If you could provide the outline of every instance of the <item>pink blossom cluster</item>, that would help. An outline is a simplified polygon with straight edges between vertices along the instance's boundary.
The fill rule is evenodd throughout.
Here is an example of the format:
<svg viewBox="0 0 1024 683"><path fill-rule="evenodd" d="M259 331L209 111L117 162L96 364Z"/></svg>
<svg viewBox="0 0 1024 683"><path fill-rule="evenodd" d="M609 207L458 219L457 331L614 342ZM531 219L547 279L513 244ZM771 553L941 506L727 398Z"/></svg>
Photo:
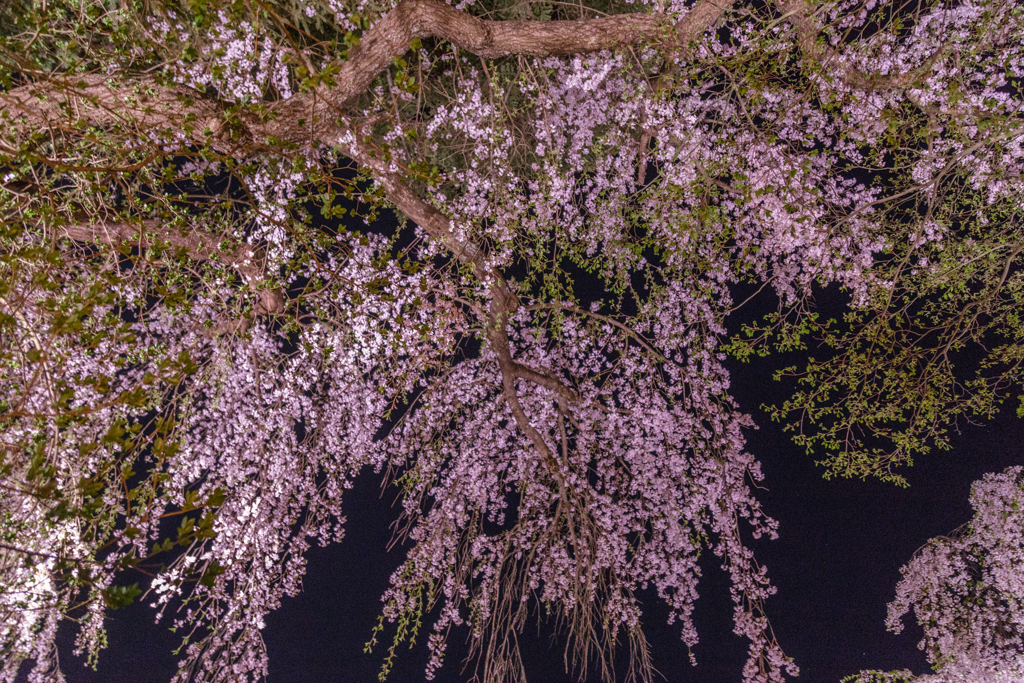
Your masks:
<svg viewBox="0 0 1024 683"><path fill-rule="evenodd" d="M96 528L60 518L33 495L11 495L1 524L23 544L19 562L1 564L0 644L15 656L0 667L0 680L13 681L21 659L36 659L32 681L59 680L53 645L58 620L84 589L88 603L77 646L91 653L104 644L102 597L123 559L148 556L167 534L163 521L191 515L184 542L148 587L145 599L169 625L190 636L177 680L250 681L266 675L265 616L301 589L307 547L343 538L342 494L365 467L398 475L409 553L384 596L384 617L408 632L435 606L427 678L442 664L450 629L467 625L490 673L515 665L518 654L502 637L539 604L565 619L571 640L588 656L587 634L623 635L644 666L639 589L654 588L690 647L699 639L691 616L700 580L699 553L710 549L731 579L734 631L750 642L744 682L779 682L797 671L770 634L762 603L775 589L741 535L777 535L750 487L763 476L741 433L754 424L731 399L722 348L736 284L755 280L773 288L785 305L800 302L816 285L840 284L860 307L889 285L874 270L896 236L908 235L919 268L948 241L952 227L934 218L930 201L952 177L983 197L979 220L999 221L1024 207L1021 98L1008 84L1023 75L1024 14L1005 1L967 0L922 10L909 30L871 31L879 1L842 0L809 15L813 37L763 7L727 13L681 54L652 45L569 56L482 61L451 45L406 54L447 99L407 114L422 98L384 72L353 111L338 111L341 133L314 146L237 156L251 203L220 237L246 243L251 259L235 269L188 261L170 275L157 269L142 277L106 263L116 301L84 316L86 330L125 329L86 346L51 335L42 290L15 290L22 353L47 352L0 375L21 413L4 436L38 448L68 490L97 475L124 485L132 462L153 484L131 500L112 484L101 492L104 513ZM931 544L907 565L887 622L893 630L911 607L925 629L924 646L943 681L1021 678L1021 472L1017 469L979 481L971 497L977 513L964 535ZM189 58L167 68L177 83L213 90L231 105L297 97L286 49L265 26L223 13ZM397 234L352 233L332 244L303 208L305 187L337 180L333 141L368 169L377 199L405 182L423 184L421 214L444 219L414 228L415 244L399 251ZM156 415L170 422L175 455L123 453L104 438L113 423L140 424ZM925 207L925 217L896 231L882 217L892 200L865 170L884 175ZM354 12L384 13L394 5L336 1L298 8L307 19L333 14L341 30L355 29ZM602 289L589 306L565 283L567 261L587 270ZM151 24L151 41L186 42L186 18L170 13ZM924 122L914 145L887 142L910 115ZM65 409L79 416L58 429L57 374L74 393ZM643 7L684 19L696 3L658 0ZM58 559L90 566L89 583L56 575ZM284 306L269 312L258 304L260 287L278 288ZM429 183L404 173L426 158L438 173ZM183 170L198 179L222 166L190 160ZM152 143L182 152L188 139L163 140L151 130ZM131 407L110 399L140 389L145 399ZM167 371L181 357L195 366L184 377ZM69 298L80 283L68 282L58 294Z"/></svg>
<svg viewBox="0 0 1024 683"><path fill-rule="evenodd" d="M374 439L393 400L414 387L420 375L446 355L465 330L462 314L429 269L412 275L379 258L389 243L381 237L367 237L344 258L331 258L307 275L332 278L335 285L320 292L315 318L306 323L294 351L285 351L286 339L260 323L244 336L216 332L225 316L238 315L239 291L227 286L211 287L185 307L151 304L137 311L130 335L103 337L92 347L56 344L42 366L26 366L37 376L4 374L5 392L25 416L4 432L15 443L42 443L47 460L56 464L57 486L72 497L83 478L108 476L111 463L132 464L116 443L105 447L104 433L119 418L131 422L148 410L171 415L177 422L177 456L165 461L154 454L134 467L148 470L155 485L150 495L125 499L118 487L104 489L104 535L77 518L53 517L52 503L34 496L27 478L24 492L5 502L4 532L18 539L21 560L3 565L0 641L13 655L0 671L0 680L13 681L23 658L35 659L31 681L57 680L54 639L61 616L81 595L74 578L87 569L89 606L81 617L76 650L92 653L105 644L103 592L111 585L121 560L145 557L168 533L159 520L191 508L189 501L221 500L206 507L210 533L197 535L149 585L150 603L186 633L210 630L186 649L180 676L200 675L206 680L252 680L266 674L266 657L260 633L266 613L278 606L281 595L299 592L308 542L337 542L342 536L341 494L364 465L384 462ZM46 292L23 292L19 310L26 346L52 344L38 301ZM52 380L57 377L75 392L68 409L84 416L56 433ZM199 369L175 389L159 382L164 364L186 352ZM109 398L142 386L151 398L134 410ZM118 286L123 301L144 301L146 293L133 286ZM85 322L90 327L112 324L108 310L97 310ZM387 279L377 296L360 296L360 290ZM55 571L57 561L73 562L71 578ZM102 377L111 384L102 394L94 388Z"/></svg>
<svg viewBox="0 0 1024 683"><path fill-rule="evenodd" d="M331 288L317 304L317 316L304 327L293 352L284 352L285 339L257 326L248 337L212 348L205 373L182 419L184 434L180 457L168 466L167 504L182 505L187 491L203 497L220 490L229 492L218 509L211 539L191 544L153 584L154 605L163 612L183 599L172 618L178 628L209 626L213 632L189 647L181 681L199 672L204 680L249 680L266 675L266 657L261 636L266 613L278 607L281 595L295 595L301 588L305 551L312 540L322 544L341 541L342 532L341 496L361 467L382 462L375 436L394 397L411 390L418 376L453 347L462 317L432 286L429 270L408 277L395 264L376 265L386 240L370 237L343 261L328 260L319 273L347 286ZM185 578L215 564L222 572L212 585L186 585ZM376 296L360 297L359 290L383 278L390 282Z"/></svg>
<svg viewBox="0 0 1024 683"><path fill-rule="evenodd" d="M229 101L261 101L271 87L279 97L286 98L292 94L288 68L284 60L285 53L268 35L264 34L247 21L232 19L224 9L217 13L217 21L209 30L206 44L202 45L200 57L190 64L182 64L173 75L178 82L201 89L208 86L215 87L221 97ZM183 43L188 37L180 23L170 24L178 19L174 11L168 11L168 16L153 23L151 39L161 41L172 35L175 28L180 32L179 38Z"/></svg>
<svg viewBox="0 0 1024 683"><path fill-rule="evenodd" d="M903 576L896 590L896 599L889 605L886 625L897 634L903 630L902 618L911 611L925 633L920 645L934 669L934 675L918 679L937 683L1010 682L1024 679L1024 473L1024 467L1011 467L1001 473L987 474L972 486L970 500L975 513L970 522L951 536L931 539L901 571Z"/></svg>
<svg viewBox="0 0 1024 683"><path fill-rule="evenodd" d="M38 361L13 366L0 375L0 386L6 402L5 437L8 446L36 453L34 462L11 461L5 476L4 516L0 522L5 537L16 542L3 548L0 642L8 656L0 669L0 680L13 681L24 657L36 660L28 678L32 681L61 680L53 638L62 614L84 594L92 602L81 618L76 650L93 652L105 643L103 603L99 596L112 584L118 561L125 557L132 543L121 530L113 533L126 541L119 550L98 557L119 517L128 513L116 487L105 486L96 494L102 512L92 520L59 513L61 504L72 509L86 502L80 487L83 481L117 479L134 460L114 431L118 424L130 424L139 412L158 410L168 374L160 362L167 358L142 321L127 335L112 305L94 306L76 335L93 337L91 345L76 344L74 338L55 330L51 305L65 297L74 303L74 281L57 294L24 282L10 290L3 303L14 315L18 355L24 358L37 351ZM130 408L118 398L141 390L145 400ZM52 468L51 495L38 495L37 490L48 485L45 470L41 476L39 467ZM176 326L173 334L184 341L193 335ZM133 292L119 291L132 299Z"/></svg>
<svg viewBox="0 0 1024 683"><path fill-rule="evenodd" d="M402 467L409 538L415 542L404 565L393 574L385 614L391 620L413 617L425 586L435 586L442 613L434 625L428 674L440 665L449 628L466 623L482 642L529 598L556 606L568 621L587 617L599 600L610 635L636 630L642 610L634 592L651 585L672 608L670 621L680 621L683 640L692 647L698 639L691 617L700 570L696 562L703 548L712 549L732 577L737 633L750 639L751 658L744 673L747 680L782 680L782 671L797 672L775 644L765 641L765 617L756 606L775 590L740 539L735 519L747 519L755 536L776 534L776 523L763 514L745 479L761 479L759 465L743 448L742 428L751 424L727 395L728 380L706 327L684 310L687 305L702 306L684 296L668 294L645 315L650 322L642 326L669 358L664 363L626 332L582 310L564 319L555 334L543 323L552 307L537 304L516 315L513 347L518 363L552 374L575 394L570 401L528 380L516 385L531 422L559 454L557 477L518 435L491 352L463 362L429 384L415 408L387 438L393 464ZM686 318L692 322L682 329L654 321ZM757 672L758 662L767 662L764 675Z"/></svg>

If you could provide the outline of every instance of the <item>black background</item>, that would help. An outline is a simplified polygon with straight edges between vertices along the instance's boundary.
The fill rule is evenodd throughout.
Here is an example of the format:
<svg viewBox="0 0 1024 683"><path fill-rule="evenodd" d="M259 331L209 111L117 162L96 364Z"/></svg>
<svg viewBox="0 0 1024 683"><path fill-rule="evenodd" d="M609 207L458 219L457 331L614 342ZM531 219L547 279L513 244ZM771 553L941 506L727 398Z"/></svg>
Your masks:
<svg viewBox="0 0 1024 683"><path fill-rule="evenodd" d="M904 489L876 481L823 479L823 471L760 406L780 403L795 389L795 382L773 380L774 371L806 361L806 352L759 357L746 364L729 359L733 396L759 427L746 433L749 450L760 460L765 478L757 495L767 513L780 522L779 539L748 539L778 590L765 604L776 638L801 669L800 682L834 683L863 669L929 671L925 656L917 647L922 632L913 622L898 636L885 631L886 604L893 598L900 569L929 538L950 532L970 519L969 486L984 474L1024 463L1024 421L1014 415L1014 400L987 426L961 425L949 451L933 451L902 472L911 485ZM363 653L382 608L380 598L403 557L402 549L386 550L398 509L393 488L382 492L380 478L368 471L345 496L346 537L340 545L309 550L304 592L267 616L264 637L270 657L269 683L375 683L390 640L386 630L372 654ZM668 683L740 683L748 642L734 635L728 577L712 554L705 552L694 618L702 641L693 649L699 665L692 667L678 627L666 626L668 612L652 591L640 594L645 607L644 625L657 669ZM70 653L74 632L66 623L57 634L67 683L167 683L176 671L181 637L154 623L152 609L138 603L109 616L109 644L94 672ZM532 626L520 640L531 683L569 683L581 679L565 672L562 641L544 624ZM405 643L387 680L396 683L422 682L428 657L424 637L410 650ZM445 665L433 679L438 683L459 683L472 679L472 671L462 669L467 631L453 630ZM728 320L730 332L774 309L776 300L764 292ZM824 318L841 316L845 299L835 288L817 292L818 309ZM602 298L599 284L579 269L571 269L583 302ZM368 229L388 234L397 229L396 217L387 211ZM753 290L734 292L734 301L745 301ZM585 683L598 683L598 675L590 675ZM827 351L811 349L821 359Z"/></svg>
<svg viewBox="0 0 1024 683"><path fill-rule="evenodd" d="M779 590L766 604L777 640L801 668L800 681L833 683L864 668L929 671L917 644L921 632L914 623L898 636L886 632L883 621L902 566L927 539L951 531L972 517L968 499L971 483L986 473L1023 463L1024 425L1009 405L990 426L965 426L952 440L953 449L921 456L915 466L905 471L911 486L902 489L875 481L823 480L821 468L759 409L762 403L781 401L793 385L772 381L773 370L798 359L770 357L745 364L730 362L733 395L760 427L747 433L748 447L761 460L765 477L758 495L768 513L780 521L780 539L753 541L753 548ZM376 682L385 647L367 655L362 651L378 618L389 575L401 563L401 550L385 551L396 510L393 491L380 492L379 478L368 472L346 496L347 536L339 546L311 549L303 595L284 599L282 607L268 616L264 636L270 656L271 683ZM733 634L727 576L708 553L695 616L701 640L694 650L699 666L691 667L677 627L666 627L667 611L652 594L642 594L655 665L669 683L739 683L746 652L746 641ZM110 647L102 653L97 671L88 670L70 653L71 629L61 627L62 660L69 683L112 681L163 683L173 677L177 659L171 653L181 640L162 626L153 625L151 609L138 605L112 614L109 623ZM522 638L530 681L541 683L577 681L563 671L562 640L553 639L550 626L541 626L539 636L535 627ZM424 680L426 648L421 641L410 651L403 645L389 680L399 683ZM451 639L446 663L434 679L440 683L455 683L472 677L460 667L466 633L455 630Z"/></svg>

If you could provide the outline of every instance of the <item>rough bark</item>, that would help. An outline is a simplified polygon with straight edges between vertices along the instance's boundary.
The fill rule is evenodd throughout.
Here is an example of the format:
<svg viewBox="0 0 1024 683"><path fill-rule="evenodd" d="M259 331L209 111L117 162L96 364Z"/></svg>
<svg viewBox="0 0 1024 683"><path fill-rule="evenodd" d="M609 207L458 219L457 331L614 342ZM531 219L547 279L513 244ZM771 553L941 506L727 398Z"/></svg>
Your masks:
<svg viewBox="0 0 1024 683"><path fill-rule="evenodd" d="M447 41L482 58L495 58L517 55L537 57L560 57L628 46L643 42L661 42L679 52L717 21L731 3L726 0L702 0L679 22L673 23L667 15L637 13L583 20L537 21L515 21L485 20L454 8L441 0L402 0L365 35L340 68L333 87L318 89L317 98L322 108L343 112L394 60L408 51L413 39L435 38Z"/></svg>
<svg viewBox="0 0 1024 683"><path fill-rule="evenodd" d="M0 131L0 148L6 147L13 152L17 139L34 132L48 138L80 134L83 127L90 126L105 128L117 126L143 140L151 141L150 135L172 132L193 140L202 140L205 126L211 127L210 135L216 138L227 133L221 124L223 106L193 89L179 85L161 83L151 75L109 77L102 74L88 74L64 78L60 76L41 82L20 86L0 95L0 121L6 129L8 142L4 143L4 134Z"/></svg>
<svg viewBox="0 0 1024 683"><path fill-rule="evenodd" d="M159 220L147 219L137 224L96 220L65 224L55 231L58 237L85 243L97 243L115 247L127 244L135 245L142 249L147 249L157 244L167 244L176 249L184 249L195 261L217 261L235 269L247 284L254 284L264 277L265 255L261 249L254 249L246 245L234 249L224 250L219 248L217 236L197 230L185 232L166 227ZM256 291L260 297L255 308L256 314L274 315L283 312L285 301L283 295L277 290L263 288Z"/></svg>
<svg viewBox="0 0 1024 683"><path fill-rule="evenodd" d="M337 130L336 121L390 64L408 51L413 40L431 37L448 41L483 58L522 55L541 57L580 54L658 40L676 54L685 55L688 44L715 23L729 6L729 2L703 0L675 25L665 14L631 14L575 21L505 21L485 20L455 9L441 0L403 0L367 32L334 77L332 86L324 85L267 106L268 114L263 120L249 115L227 124L223 105L186 86L160 84L151 76L142 76L129 82L93 75L26 85L0 95L0 115L16 133L58 131L77 125L127 126L141 133L167 131L183 135L192 142L208 142L230 154L250 143L333 143Z"/></svg>
<svg viewBox="0 0 1024 683"><path fill-rule="evenodd" d="M443 213L418 196L395 174L390 172L383 161L372 155L366 146L354 142L343 146L343 151L356 162L369 167L375 178L384 187L386 196L399 210L447 248L457 260L472 268L475 276L487 285L491 296L486 334L492 350L496 355L502 378L502 392L518 427L531 441L548 471L561 486L562 478L557 459L539 431L531 425L525 411L521 406L515 386L516 379L522 378L550 388L560 396L578 399L574 393L555 379L543 375L514 361L509 344L507 323L519 306L518 297L509 287L502 274L487 262L486 253L470 240L460 237L454 232L452 223Z"/></svg>
<svg viewBox="0 0 1024 683"><path fill-rule="evenodd" d="M82 242L94 242L111 246L126 244L136 245L141 249L147 249L159 243L165 243L176 249L186 249L190 257L198 261L214 260L236 269L247 282L258 281L263 275L263 255L246 246L230 250L223 250L217 247L217 236L196 230L185 232L165 227L161 221L154 219L145 219L136 224L95 220L66 224L56 230L56 236Z"/></svg>

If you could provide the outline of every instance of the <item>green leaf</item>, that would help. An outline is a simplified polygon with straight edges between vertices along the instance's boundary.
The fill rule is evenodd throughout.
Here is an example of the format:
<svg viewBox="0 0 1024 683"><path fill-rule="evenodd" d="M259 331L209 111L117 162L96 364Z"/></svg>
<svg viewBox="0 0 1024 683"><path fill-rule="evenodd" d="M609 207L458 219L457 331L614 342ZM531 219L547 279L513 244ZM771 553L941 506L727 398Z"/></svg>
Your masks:
<svg viewBox="0 0 1024 683"><path fill-rule="evenodd" d="M110 586L102 591L102 597L107 607L113 610L117 610L131 605L134 601L142 592L137 583L130 586Z"/></svg>

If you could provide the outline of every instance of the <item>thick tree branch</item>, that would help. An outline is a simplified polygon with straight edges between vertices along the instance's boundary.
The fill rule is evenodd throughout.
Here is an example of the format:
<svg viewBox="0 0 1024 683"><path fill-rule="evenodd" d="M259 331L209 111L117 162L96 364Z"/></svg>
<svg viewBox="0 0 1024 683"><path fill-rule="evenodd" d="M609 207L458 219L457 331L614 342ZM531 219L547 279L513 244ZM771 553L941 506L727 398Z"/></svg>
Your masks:
<svg viewBox="0 0 1024 683"><path fill-rule="evenodd" d="M318 96L323 102L342 110L367 89L374 79L397 58L409 51L413 39L435 38L447 41L482 58L496 58L515 55L539 57L560 57L622 47L648 41L665 42L680 52L718 20L731 3L726 0L702 0L681 20L674 25L668 15L635 13L583 20L537 21L485 20L456 9L441 0L403 0L362 37L361 43L341 66L333 87L319 89Z"/></svg>
<svg viewBox="0 0 1024 683"><path fill-rule="evenodd" d="M134 133L143 141L170 131L185 140L200 141L211 136L221 142L220 148L238 146L227 144L227 131L223 125L223 105L186 86L162 83L151 75L114 78L101 74L87 74L65 78L58 76L46 81L20 86L0 95L0 119L7 131L17 137L33 133L58 137L64 134L78 134L86 126L107 127L118 126ZM0 149L3 145L4 131L0 131ZM204 130L209 130L210 136L204 136Z"/></svg>
<svg viewBox="0 0 1024 683"><path fill-rule="evenodd" d="M540 386L550 389L562 400L566 399L577 403L583 401L582 397L575 392L560 380L556 378L517 362L512 362L512 368L513 372L516 377L528 380Z"/></svg>
<svg viewBox="0 0 1024 683"><path fill-rule="evenodd" d="M460 261L473 268L474 274L479 280L488 284L491 295L486 334L497 359L502 378L503 395L508 404L519 429L530 439L548 470L561 486L562 478L556 458L538 430L532 426L519 400L515 385L516 377L523 377L545 386L554 386L552 380L515 362L512 357L508 338L507 327L510 317L518 309L518 298L509 288L502 274L487 263L485 252L470 240L456 236L449 218L417 195L394 174L387 169L385 162L369 154L370 150L365 145L355 142L343 143L343 151L357 162L368 166L376 179L384 187L386 196L399 210L447 248ZM567 387L562 386L556 389L560 394L569 391Z"/></svg>
<svg viewBox="0 0 1024 683"><path fill-rule="evenodd" d="M564 490L564 483L557 460L554 454L538 430L531 425L528 417L520 404L515 386L516 374L515 362L512 360L507 331L508 315L505 307L498 298L494 297L491 302L489 323L487 336L496 355L502 378L503 393L518 427L532 442L545 466L559 485L560 490Z"/></svg>
<svg viewBox="0 0 1024 683"><path fill-rule="evenodd" d="M144 219L138 224L93 220L88 220L64 225L56 229L56 236L82 242L93 242L115 247L124 244L130 243L142 249L147 249L157 244L167 244L176 249L183 249L188 252L190 257L198 261L215 260L235 268L247 282L261 279L263 267L262 254L247 247L231 250L222 250L214 243L216 239L214 235L193 231L187 233L165 227L161 221L154 219Z"/></svg>
<svg viewBox="0 0 1024 683"><path fill-rule="evenodd" d="M337 146L341 152L369 170L374 178L385 189L385 195L402 213L445 247L459 261L471 267L477 279L489 286L493 295L500 299L508 316L518 309L518 298L509 288L502 274L488 263L485 251L471 240L456 233L453 221L423 199L407 186L401 177L390 169L387 163L374 154L369 145L355 140L354 136L345 129Z"/></svg>
<svg viewBox="0 0 1024 683"><path fill-rule="evenodd" d="M247 284L254 284L263 278L265 266L265 255L261 249L253 249L247 245L231 250L223 250L216 246L216 236L198 231L186 233L165 226L156 219L141 220L141 225L99 220L83 221L63 225L55 230L57 237L85 243L96 243L114 247L130 244L145 250L159 244L169 244L172 248L185 250L195 261L217 261L235 269ZM284 309L284 297L280 292L265 288L258 291L259 299L256 305L256 313L272 315L281 313Z"/></svg>
<svg viewBox="0 0 1024 683"><path fill-rule="evenodd" d="M580 54L652 41L665 43L675 55L685 55L688 44L714 24L731 4L726 0L702 0L674 26L667 15L638 13L575 21L488 21L456 9L441 0L403 0L362 37L362 41L341 65L332 86L322 85L311 91L269 105L266 118L243 115L235 126L224 126L224 106L185 86L161 84L151 76L134 77L128 84L97 74L22 86L0 95L0 115L16 133L54 131L86 125L110 126L115 124L146 132L171 131L191 142L208 143L231 154L249 142L331 143L337 130L336 120L392 62L409 50L413 39L432 37L448 41L483 58L522 55L541 57Z"/></svg>

